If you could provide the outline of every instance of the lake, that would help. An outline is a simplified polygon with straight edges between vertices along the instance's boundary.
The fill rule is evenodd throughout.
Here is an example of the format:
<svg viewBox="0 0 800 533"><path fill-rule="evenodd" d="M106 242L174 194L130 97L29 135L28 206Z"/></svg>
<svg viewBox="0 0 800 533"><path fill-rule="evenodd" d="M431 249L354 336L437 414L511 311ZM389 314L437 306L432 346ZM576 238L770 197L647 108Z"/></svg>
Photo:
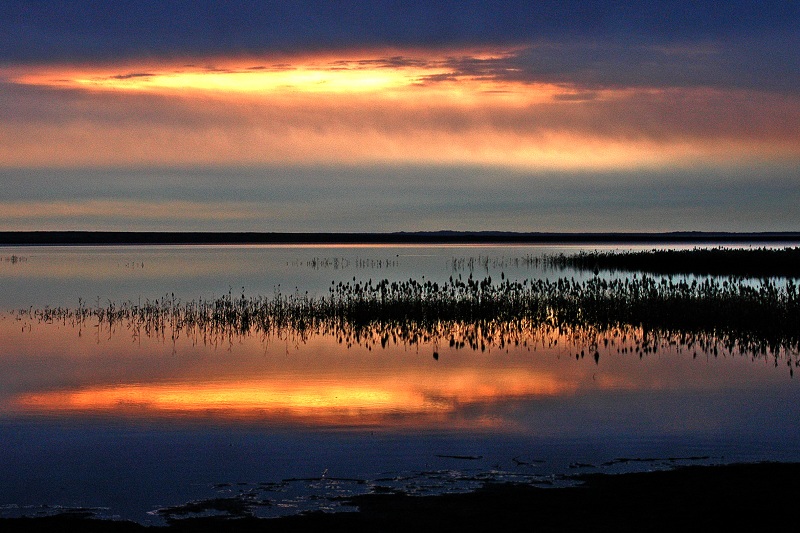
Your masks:
<svg viewBox="0 0 800 533"><path fill-rule="evenodd" d="M599 345L588 333L521 322L508 325L438 324L419 335L399 327L350 330L346 324L328 328L217 330L177 322L171 315L148 324L75 315L77 309L164 304L164 309L186 309L196 302L287 295L300 301L324 297L341 284L428 282L444 286L448 281L492 278L492 283L630 278L632 274L553 269L541 258L586 250L649 249L653 246L481 246L228 246L32 247L0 248L0 516L39 515L86 508L97 515L159 525L168 517L231 513L232 501L256 516L276 516L308 510L343 510L336 497L391 490L428 494L475 489L487 481L514 481L557 486L569 483L568 474L658 469L687 464L800 460L800 386L789 370L798 353L746 353L685 343L668 335L645 349L647 334L635 327L606 330ZM61 309L70 311L38 315L36 311Z"/></svg>

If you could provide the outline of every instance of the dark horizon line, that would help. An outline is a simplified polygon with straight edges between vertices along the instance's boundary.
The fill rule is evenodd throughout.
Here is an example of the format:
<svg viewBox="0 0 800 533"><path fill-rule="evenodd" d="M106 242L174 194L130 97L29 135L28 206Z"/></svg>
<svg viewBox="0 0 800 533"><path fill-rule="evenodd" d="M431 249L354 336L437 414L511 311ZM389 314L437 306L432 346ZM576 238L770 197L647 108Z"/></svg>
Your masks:
<svg viewBox="0 0 800 533"><path fill-rule="evenodd" d="M71 245L120 245L243 244L492 244L524 244L677 243L795 242L800 243L800 232L716 232L694 231L658 232L521 232L499 231L460 231L442 230L438 231L394 232L262 232L132 231L0 231L0 246Z"/></svg>

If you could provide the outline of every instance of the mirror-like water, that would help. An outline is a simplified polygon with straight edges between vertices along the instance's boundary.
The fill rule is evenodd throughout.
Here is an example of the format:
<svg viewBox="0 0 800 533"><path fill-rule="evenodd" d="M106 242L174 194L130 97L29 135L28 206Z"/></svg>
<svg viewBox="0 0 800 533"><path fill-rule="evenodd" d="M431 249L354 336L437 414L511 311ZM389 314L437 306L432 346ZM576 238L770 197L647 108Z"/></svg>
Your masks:
<svg viewBox="0 0 800 533"><path fill-rule="evenodd" d="M187 320L199 301L214 302L230 293L234 302L281 294L316 301L338 286L416 281L438 285L493 277L494 285L571 278L578 284L595 278L595 273L555 269L538 260L547 254L578 252L580 247L206 247L32 248L0 249L0 443L0 515L49 513L62 508L92 508L99 516L118 516L152 524L182 513L253 513L262 517L337 506L335 496L390 489L429 493L475 488L488 479L560 484L567 473L665 467L685 463L800 459L800 389L792 368L797 366L796 335L754 351L742 340L760 329L681 331L678 326L653 332L658 316L616 324L533 319L468 321L438 318L412 328L413 311L404 319L303 318L305 326L248 327L218 328ZM148 321L133 313L108 316L126 306L147 309ZM600 272L599 279L626 280L631 274ZM774 289L785 301L787 284L780 279ZM760 286L760 280L745 280L745 286Z"/></svg>

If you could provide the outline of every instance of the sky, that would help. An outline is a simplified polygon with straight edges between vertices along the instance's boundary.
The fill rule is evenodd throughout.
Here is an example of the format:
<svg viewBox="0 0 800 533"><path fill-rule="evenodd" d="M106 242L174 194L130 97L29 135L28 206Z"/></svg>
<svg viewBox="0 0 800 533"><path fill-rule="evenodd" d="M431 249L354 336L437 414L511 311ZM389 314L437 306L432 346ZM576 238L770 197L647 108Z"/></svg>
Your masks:
<svg viewBox="0 0 800 533"><path fill-rule="evenodd" d="M800 231L800 2L643 2L335 1L52 1L4 2L0 8L0 230L385 231L481 230L516 231Z"/></svg>

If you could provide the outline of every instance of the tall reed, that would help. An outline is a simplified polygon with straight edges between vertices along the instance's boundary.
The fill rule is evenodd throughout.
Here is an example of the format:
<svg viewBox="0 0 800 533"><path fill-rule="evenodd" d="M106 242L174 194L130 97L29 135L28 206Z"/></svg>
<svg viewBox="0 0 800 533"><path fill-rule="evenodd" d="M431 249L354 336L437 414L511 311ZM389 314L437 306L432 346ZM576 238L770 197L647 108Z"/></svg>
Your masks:
<svg viewBox="0 0 800 533"><path fill-rule="evenodd" d="M81 300L77 308L46 308L17 311L16 316L46 322L58 321L80 323L92 320L111 329L120 326L147 335L190 335L205 342L254 334L279 337L290 335L303 339L312 334L335 335L342 342L385 346L390 342L446 344L456 348L483 349L530 342L547 331L569 336L593 352L617 338L636 338L637 353L659 345L681 345L691 349L736 351L759 355L769 354L796 360L800 349L800 296L797 283L764 280L756 285L736 278L676 282L644 275L622 280L608 280L597 277L583 281L564 278L556 280L495 281L491 279L452 278L441 284L429 281L359 281L332 283L326 295L312 298L306 293L283 294L276 291L271 297L227 294L218 298L182 302L173 295L150 301L88 306Z"/></svg>

